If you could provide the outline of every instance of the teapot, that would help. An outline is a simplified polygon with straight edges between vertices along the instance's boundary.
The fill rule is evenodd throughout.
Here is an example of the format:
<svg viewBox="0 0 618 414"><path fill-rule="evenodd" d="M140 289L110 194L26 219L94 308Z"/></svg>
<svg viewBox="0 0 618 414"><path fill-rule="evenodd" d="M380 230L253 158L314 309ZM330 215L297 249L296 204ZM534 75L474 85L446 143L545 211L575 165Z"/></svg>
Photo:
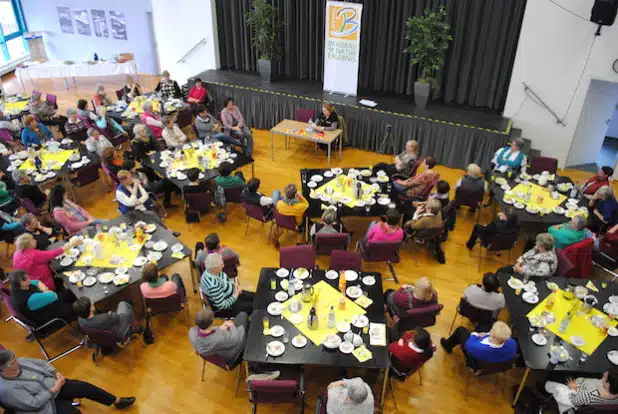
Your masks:
<svg viewBox="0 0 618 414"><path fill-rule="evenodd" d="M304 302L311 302L313 298L314 294L314 288L309 284L305 284L302 289L301 297Z"/></svg>
<svg viewBox="0 0 618 414"><path fill-rule="evenodd" d="M351 330L348 330L344 335L343 340L352 343L353 340L355 335L353 333Z"/></svg>
<svg viewBox="0 0 618 414"><path fill-rule="evenodd" d="M360 347L362 344L363 346L363 341L362 337L358 334L354 334L353 336L352 343L354 346L355 347Z"/></svg>
<svg viewBox="0 0 618 414"><path fill-rule="evenodd" d="M312 307L308 315L307 320L307 327L312 330L317 330L318 328L318 318L315 307Z"/></svg>
<svg viewBox="0 0 618 414"><path fill-rule="evenodd" d="M296 313L300 311L301 307L301 304L297 299L293 298L290 301L289 305L289 309L292 313Z"/></svg>
<svg viewBox="0 0 618 414"><path fill-rule="evenodd" d="M546 185L548 181L548 177L545 175L541 175L543 176L539 177L538 182L540 186L544 186Z"/></svg>

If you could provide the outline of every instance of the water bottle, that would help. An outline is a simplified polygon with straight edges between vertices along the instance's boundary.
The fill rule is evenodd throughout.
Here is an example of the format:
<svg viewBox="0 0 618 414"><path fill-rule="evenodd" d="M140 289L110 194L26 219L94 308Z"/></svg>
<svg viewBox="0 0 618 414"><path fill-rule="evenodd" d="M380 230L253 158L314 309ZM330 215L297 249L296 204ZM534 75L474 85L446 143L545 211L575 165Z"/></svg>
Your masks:
<svg viewBox="0 0 618 414"><path fill-rule="evenodd" d="M335 307L331 306L328 317L328 327L331 328L331 329L335 327L335 313L334 308Z"/></svg>
<svg viewBox="0 0 618 414"><path fill-rule="evenodd" d="M294 295L295 293L294 285L293 281L294 281L292 274L292 273L290 270L288 289L288 295L291 299Z"/></svg>
<svg viewBox="0 0 618 414"><path fill-rule="evenodd" d="M308 123L308 131L311 132L313 131L313 127L312 120L313 119L309 118Z"/></svg>
<svg viewBox="0 0 618 414"><path fill-rule="evenodd" d="M563 318L561 321L560 325L559 330L560 333L564 333L566 330L570 321L571 317L571 313L569 311Z"/></svg>
<svg viewBox="0 0 618 414"><path fill-rule="evenodd" d="M574 185L569 194L569 197L572 198L577 198L579 190L578 186L576 185Z"/></svg>

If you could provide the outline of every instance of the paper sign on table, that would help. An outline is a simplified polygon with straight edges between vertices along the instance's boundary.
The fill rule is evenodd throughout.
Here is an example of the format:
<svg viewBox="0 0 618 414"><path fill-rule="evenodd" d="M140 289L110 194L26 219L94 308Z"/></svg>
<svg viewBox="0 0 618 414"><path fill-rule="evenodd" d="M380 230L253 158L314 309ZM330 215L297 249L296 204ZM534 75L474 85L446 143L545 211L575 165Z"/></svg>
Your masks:
<svg viewBox="0 0 618 414"><path fill-rule="evenodd" d="M182 259L187 256L186 254L181 251L179 252L173 252L171 255L171 257L179 259Z"/></svg>
<svg viewBox="0 0 618 414"><path fill-rule="evenodd" d="M367 349L365 345L362 345L354 350L352 353L358 360L359 362L363 363L372 358L372 352Z"/></svg>
<svg viewBox="0 0 618 414"><path fill-rule="evenodd" d="M587 288L596 292L599 292L598 288L597 288L591 280L589 280L585 286Z"/></svg>
<svg viewBox="0 0 618 414"><path fill-rule="evenodd" d="M370 306L373 302L374 301L364 295L362 295L357 299L356 298L355 303L364 308L366 308Z"/></svg>

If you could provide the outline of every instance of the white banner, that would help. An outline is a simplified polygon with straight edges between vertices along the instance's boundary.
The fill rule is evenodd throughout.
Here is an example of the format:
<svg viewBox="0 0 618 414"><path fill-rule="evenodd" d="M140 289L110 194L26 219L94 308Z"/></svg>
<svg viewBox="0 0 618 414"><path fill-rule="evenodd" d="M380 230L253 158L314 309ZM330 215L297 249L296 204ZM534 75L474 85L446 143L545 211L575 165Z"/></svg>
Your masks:
<svg viewBox="0 0 618 414"><path fill-rule="evenodd" d="M324 91L356 96L358 84L358 72L360 49L360 37L362 4L337 1L327 1L326 8L325 42L324 77L323 87Z"/></svg>

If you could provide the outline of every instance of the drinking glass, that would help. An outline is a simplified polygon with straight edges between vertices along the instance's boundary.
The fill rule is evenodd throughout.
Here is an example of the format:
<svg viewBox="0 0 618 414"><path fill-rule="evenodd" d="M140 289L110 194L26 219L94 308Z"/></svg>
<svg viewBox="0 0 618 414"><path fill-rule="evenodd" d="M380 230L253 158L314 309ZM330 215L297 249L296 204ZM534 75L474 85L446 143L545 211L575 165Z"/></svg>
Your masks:
<svg viewBox="0 0 618 414"><path fill-rule="evenodd" d="M284 343L288 343L289 341L289 334L287 330L284 330L283 335L283 341Z"/></svg>
<svg viewBox="0 0 618 414"><path fill-rule="evenodd" d="M271 290L276 290L276 280L275 278L271 278L270 281L270 286Z"/></svg>
<svg viewBox="0 0 618 414"><path fill-rule="evenodd" d="M265 316L262 320L263 324L263 328L265 331L269 329L270 327L270 323L269 318Z"/></svg>
<svg viewBox="0 0 618 414"><path fill-rule="evenodd" d="M368 202L365 206L365 210L367 214L369 214L371 209L371 206Z"/></svg>
<svg viewBox="0 0 618 414"><path fill-rule="evenodd" d="M588 357L588 354L584 352L582 352L580 358L580 363L585 363Z"/></svg>

